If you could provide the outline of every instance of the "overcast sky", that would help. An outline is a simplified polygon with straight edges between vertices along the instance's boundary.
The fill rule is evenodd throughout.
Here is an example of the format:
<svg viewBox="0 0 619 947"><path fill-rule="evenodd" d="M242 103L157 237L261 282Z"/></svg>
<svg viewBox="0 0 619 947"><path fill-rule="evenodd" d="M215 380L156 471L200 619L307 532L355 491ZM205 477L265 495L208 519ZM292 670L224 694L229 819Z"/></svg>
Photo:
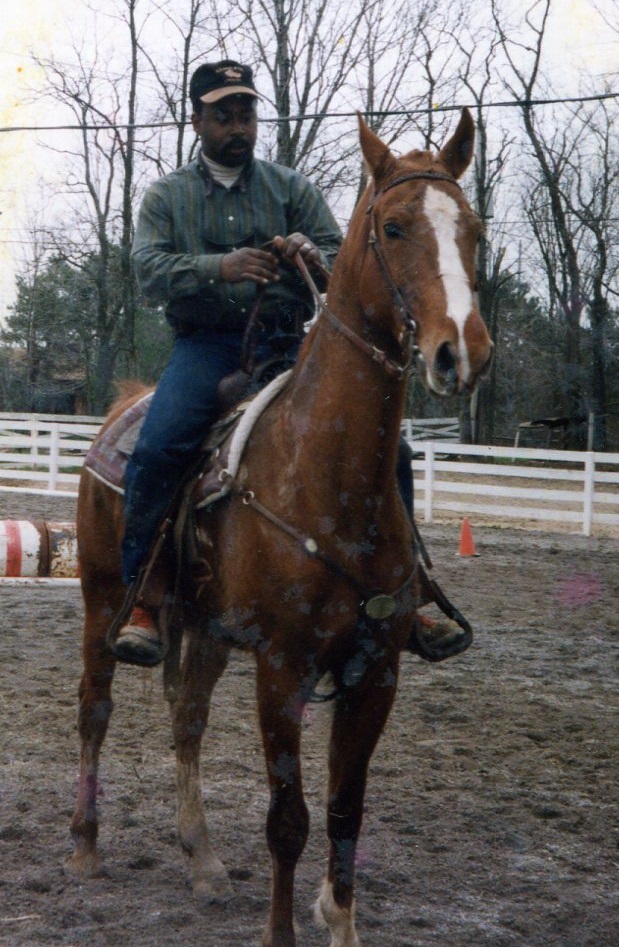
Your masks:
<svg viewBox="0 0 619 947"><path fill-rule="evenodd" d="M44 57L52 52L59 58L67 32L67 23L77 21L82 5L74 0L27 0L21 3L4 2L0 27L0 85L3 105L0 109L0 127L49 125L65 120L40 104L29 104L27 90L41 81L28 55L31 48ZM604 23L594 7L604 6L615 11L617 0L555 0L552 19L546 37L546 65L552 64L553 86L566 96L579 94L579 75L585 70L595 75L619 67L619 38ZM1 132L0 138L0 314L4 309L4 303L14 297L14 271L19 268L23 252L25 210L27 195L37 192L36 183L46 172L47 154L35 147L36 135L31 132ZM53 177L48 183L53 187Z"/></svg>

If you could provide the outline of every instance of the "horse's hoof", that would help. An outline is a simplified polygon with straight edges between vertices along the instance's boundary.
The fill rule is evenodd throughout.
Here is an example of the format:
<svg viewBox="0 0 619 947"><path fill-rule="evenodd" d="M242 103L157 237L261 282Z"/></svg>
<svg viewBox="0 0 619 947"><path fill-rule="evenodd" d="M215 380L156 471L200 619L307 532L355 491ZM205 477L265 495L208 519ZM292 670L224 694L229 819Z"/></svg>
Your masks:
<svg viewBox="0 0 619 947"><path fill-rule="evenodd" d="M262 947L295 947L297 940L297 936L299 932L297 923L293 921L293 930L285 932L280 931L274 932L269 925L263 930Z"/></svg>
<svg viewBox="0 0 619 947"><path fill-rule="evenodd" d="M101 863L98 855L90 853L88 854L81 854L75 853L65 862L64 869L65 873L79 880L86 880L99 877L103 874Z"/></svg>
<svg viewBox="0 0 619 947"><path fill-rule="evenodd" d="M224 904L230 901L233 896L233 889L227 874L220 876L205 878L194 881L193 886L193 893L194 897L199 904L204 907L215 904Z"/></svg>

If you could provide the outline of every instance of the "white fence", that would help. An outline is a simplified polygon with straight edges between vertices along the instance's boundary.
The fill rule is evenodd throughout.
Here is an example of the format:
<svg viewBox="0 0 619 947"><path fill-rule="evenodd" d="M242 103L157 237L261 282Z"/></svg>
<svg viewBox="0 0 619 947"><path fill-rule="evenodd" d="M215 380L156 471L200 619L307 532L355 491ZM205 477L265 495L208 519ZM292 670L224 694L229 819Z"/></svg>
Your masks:
<svg viewBox="0 0 619 947"><path fill-rule="evenodd" d="M402 424L402 431L408 442L419 441L443 441L460 442L460 423L457 417L449 418L405 419Z"/></svg>
<svg viewBox="0 0 619 947"><path fill-rule="evenodd" d="M30 414L0 413L0 490L20 492L51 493L58 495L75 495L84 457L101 424L102 419L88 416L59 416Z"/></svg>
<svg viewBox="0 0 619 947"><path fill-rule="evenodd" d="M415 479L416 517L430 523L437 510L497 520L544 521L572 525L588 536L592 534L594 526L619 527L619 454L485 446L430 442L415 442L413 467Z"/></svg>
<svg viewBox="0 0 619 947"><path fill-rule="evenodd" d="M465 445L446 440L417 440L419 433L431 428L435 438L442 427L443 437L451 438L450 419L433 420L403 428L414 449L416 512L418 520L432 521L438 512L474 516L481 522L485 519L554 522L591 536L595 527L619 527L619 454ZM6 491L75 496L83 459L102 422L100 418L9 414L0 414L0 492Z"/></svg>

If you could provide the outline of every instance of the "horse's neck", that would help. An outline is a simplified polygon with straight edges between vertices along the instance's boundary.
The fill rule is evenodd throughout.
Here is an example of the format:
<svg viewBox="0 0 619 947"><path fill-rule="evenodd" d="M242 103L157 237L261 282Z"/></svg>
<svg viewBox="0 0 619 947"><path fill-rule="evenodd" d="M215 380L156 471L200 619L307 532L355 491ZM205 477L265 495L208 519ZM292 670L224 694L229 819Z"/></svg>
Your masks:
<svg viewBox="0 0 619 947"><path fill-rule="evenodd" d="M379 493L394 489L398 441L405 394L405 385L389 377L379 365L321 318L297 367L290 396L290 420L300 450L309 455L312 472L327 471L334 489L345 492L360 491ZM356 331L361 331L359 322L348 315L345 322Z"/></svg>

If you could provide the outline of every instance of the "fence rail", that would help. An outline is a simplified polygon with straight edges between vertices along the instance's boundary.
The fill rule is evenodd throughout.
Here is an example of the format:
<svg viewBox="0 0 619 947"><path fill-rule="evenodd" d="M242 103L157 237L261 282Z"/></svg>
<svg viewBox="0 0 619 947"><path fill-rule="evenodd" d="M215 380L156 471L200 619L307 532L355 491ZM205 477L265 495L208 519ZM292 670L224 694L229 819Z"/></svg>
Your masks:
<svg viewBox="0 0 619 947"><path fill-rule="evenodd" d="M443 441L460 442L460 423L457 417L449 418L405 419L402 424L402 431L408 442L419 441Z"/></svg>
<svg viewBox="0 0 619 947"><path fill-rule="evenodd" d="M530 448L465 445L446 439L418 440L420 432L432 430L432 438L442 427L443 437L450 438L456 434L449 424L455 419L428 419L422 422L405 422L403 429L414 450L415 493L417 517L430 523L441 512L505 520L529 520L568 525L590 536L595 527L619 527L619 453L562 451ZM0 414L0 491L75 496L83 459L101 424L101 418Z"/></svg>
<svg viewBox="0 0 619 947"><path fill-rule="evenodd" d="M9 490L25 492L75 493L84 457L102 422L101 418L82 416L60 416L29 414L0 413L0 490Z"/></svg>
<svg viewBox="0 0 619 947"><path fill-rule="evenodd" d="M619 527L619 453L583 452L455 444L428 442L414 442L415 458L413 462L417 516L431 523L436 512L441 511L484 517L574 524L587 536L592 534L594 526Z"/></svg>

